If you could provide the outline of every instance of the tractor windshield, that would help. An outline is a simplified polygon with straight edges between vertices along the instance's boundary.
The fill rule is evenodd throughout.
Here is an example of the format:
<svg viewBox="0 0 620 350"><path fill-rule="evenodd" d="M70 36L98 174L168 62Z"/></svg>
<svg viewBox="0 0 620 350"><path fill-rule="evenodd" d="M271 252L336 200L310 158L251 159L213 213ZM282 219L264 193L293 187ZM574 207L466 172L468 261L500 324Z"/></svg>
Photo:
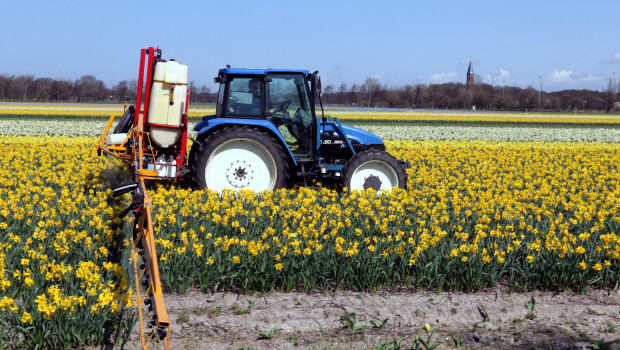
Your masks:
<svg viewBox="0 0 620 350"><path fill-rule="evenodd" d="M304 76L300 74L270 74L271 81L266 84L266 107L267 111L271 112L269 119L278 127L278 129L287 142L290 149L298 160L303 160L312 158L313 154L313 143L315 138L313 132L316 123L312 113L307 86Z"/></svg>

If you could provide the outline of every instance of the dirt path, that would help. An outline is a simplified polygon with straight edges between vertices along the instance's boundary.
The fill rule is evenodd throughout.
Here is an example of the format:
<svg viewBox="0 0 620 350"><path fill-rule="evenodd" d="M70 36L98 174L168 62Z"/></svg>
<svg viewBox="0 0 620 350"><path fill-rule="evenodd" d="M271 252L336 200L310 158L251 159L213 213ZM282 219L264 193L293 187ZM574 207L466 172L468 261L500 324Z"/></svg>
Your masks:
<svg viewBox="0 0 620 350"><path fill-rule="evenodd" d="M425 323L438 330L433 339L443 343L436 349L453 349L459 339L462 348L485 349L597 349L620 349L620 292L606 291L590 291L584 294L567 293L557 294L542 292L508 294L499 290L469 294L460 293L402 292L378 292L373 294L348 292L306 294L302 293L272 293L249 295L226 293L205 294L194 289L182 295L165 295L172 323L171 349L237 349L241 348L270 349L374 349L381 344L402 339L401 348L411 349L416 335L426 338L421 326ZM370 326L353 334L351 328L344 328L340 322L341 316L356 312L355 320L357 325ZM123 349L139 349L139 334L135 331L132 339ZM387 319L384 329L374 328L370 320L383 321ZM275 328L272 339L260 339L259 332L268 333ZM526 306L533 296L535 303L532 311ZM164 348L159 344L152 344L152 349Z"/></svg>

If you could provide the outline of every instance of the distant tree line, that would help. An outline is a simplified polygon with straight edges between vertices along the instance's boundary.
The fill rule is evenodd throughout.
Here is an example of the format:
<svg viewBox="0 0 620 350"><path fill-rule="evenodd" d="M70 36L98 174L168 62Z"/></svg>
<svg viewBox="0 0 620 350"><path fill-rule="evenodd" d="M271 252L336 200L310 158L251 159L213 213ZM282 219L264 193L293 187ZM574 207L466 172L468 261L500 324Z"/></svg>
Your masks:
<svg viewBox="0 0 620 350"><path fill-rule="evenodd" d="M475 108L479 110L523 110L568 111L612 111L614 107L614 102L618 100L618 88L611 80L607 90L602 92L584 89L580 90L567 90L551 92L540 91L532 87L522 88L514 86L494 86L483 83L479 79L476 84L468 85L460 83L426 84L408 85L396 87L389 87L374 77L368 77L364 83L349 85L343 83L336 87L332 85L325 86L323 90L323 103L330 105L357 106L362 107L421 109L452 109L469 110Z"/></svg>
<svg viewBox="0 0 620 350"><path fill-rule="evenodd" d="M369 108L444 109L472 110L474 106L478 110L523 110L568 111L591 111L604 112L615 111L614 105L618 106L619 87L610 80L606 91L580 90L567 90L551 92L540 91L532 87L522 88L514 86L494 86L483 83L479 78L473 86L460 83L422 84L391 87L381 83L376 77L368 77L363 83L350 85L343 83L338 86L328 85L324 87L322 100L325 105L353 106ZM136 99L137 80L124 80L109 88L93 75L85 75L74 81L65 79L37 78L31 75L13 75L1 74L0 79L0 101L77 102L130 102ZM191 103L212 103L216 101L216 96L206 84L198 85L192 80L189 85L191 92Z"/></svg>
<svg viewBox="0 0 620 350"><path fill-rule="evenodd" d="M57 80L49 78L36 78L31 75L13 75L1 74L0 79L0 101L23 101L46 102L54 101L59 102L130 102L135 100L138 82L137 80L123 80L109 89L102 81L91 75L85 75L74 81L63 79ZM198 103L215 102L215 96L211 92L209 87L205 85L197 86L193 80L189 85L191 92L191 102Z"/></svg>

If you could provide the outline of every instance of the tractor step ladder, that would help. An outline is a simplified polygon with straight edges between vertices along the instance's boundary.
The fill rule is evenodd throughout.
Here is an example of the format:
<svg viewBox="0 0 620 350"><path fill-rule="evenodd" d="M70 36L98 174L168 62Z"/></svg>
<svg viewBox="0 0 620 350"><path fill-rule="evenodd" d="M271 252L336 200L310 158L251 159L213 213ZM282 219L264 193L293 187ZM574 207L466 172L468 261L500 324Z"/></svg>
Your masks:
<svg viewBox="0 0 620 350"><path fill-rule="evenodd" d="M164 349L170 349L170 323L164 299L160 280L158 264L151 213L152 209L152 203L147 194L144 180L140 180L134 194L134 202L136 206L134 213L135 218L133 231L132 258L134 269L136 288L136 302L138 309L142 349L146 349L151 340L163 341ZM144 305L153 313L152 319L144 320L143 309ZM147 327L145 331L145 322Z"/></svg>

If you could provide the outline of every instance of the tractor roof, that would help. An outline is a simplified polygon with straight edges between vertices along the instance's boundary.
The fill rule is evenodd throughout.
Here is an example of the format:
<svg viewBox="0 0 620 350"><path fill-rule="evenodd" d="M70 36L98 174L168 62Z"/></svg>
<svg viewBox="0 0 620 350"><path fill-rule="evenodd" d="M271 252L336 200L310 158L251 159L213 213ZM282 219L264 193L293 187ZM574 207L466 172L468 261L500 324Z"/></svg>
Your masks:
<svg viewBox="0 0 620 350"><path fill-rule="evenodd" d="M262 69L235 68L234 68L224 68L219 70L219 74L234 75L265 75L273 73L294 73L307 75L309 72L308 70L294 69L274 69L270 68Z"/></svg>

